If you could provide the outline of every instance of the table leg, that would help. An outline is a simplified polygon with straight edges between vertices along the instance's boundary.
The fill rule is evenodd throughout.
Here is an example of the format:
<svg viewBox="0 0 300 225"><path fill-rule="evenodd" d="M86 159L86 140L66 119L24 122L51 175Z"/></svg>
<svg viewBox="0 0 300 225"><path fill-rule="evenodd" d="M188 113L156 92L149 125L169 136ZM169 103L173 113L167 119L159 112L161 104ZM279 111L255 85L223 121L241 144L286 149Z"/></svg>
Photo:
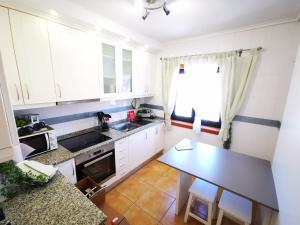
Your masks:
<svg viewBox="0 0 300 225"><path fill-rule="evenodd" d="M263 219L262 225L270 225L272 217L273 210L269 209L270 208L265 208Z"/></svg>
<svg viewBox="0 0 300 225"><path fill-rule="evenodd" d="M188 174L181 171L180 171L178 175L177 184L176 203L176 215L178 215L185 204L189 196L189 189L192 184L193 180L192 181L192 176Z"/></svg>

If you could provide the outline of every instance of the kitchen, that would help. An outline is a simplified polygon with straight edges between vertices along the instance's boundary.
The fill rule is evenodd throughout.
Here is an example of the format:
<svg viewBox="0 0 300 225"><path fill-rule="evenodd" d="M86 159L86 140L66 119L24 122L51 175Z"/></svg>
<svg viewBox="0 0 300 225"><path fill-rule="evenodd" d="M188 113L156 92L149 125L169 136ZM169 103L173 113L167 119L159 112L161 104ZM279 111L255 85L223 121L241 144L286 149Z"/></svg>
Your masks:
<svg viewBox="0 0 300 225"><path fill-rule="evenodd" d="M228 27L219 28L211 24L212 30L205 30L204 26L188 31L171 25L179 21L180 9L186 13L185 25L194 23L189 20L188 11L198 14L193 9L200 3L190 0L188 6L181 5L182 0L170 1L140 1L141 5L128 0L121 3L69 1L42 2L31 0L26 3L18 0L0 2L0 49L2 61L0 67L1 96L0 100L1 150L0 162L16 162L20 169L34 168L46 176L47 184L36 184L12 198L8 197L0 205L7 220L14 224L170 224L199 224L211 219L214 223L236 224L236 220L227 215L222 219L220 208L210 216L210 211L207 207L205 221L195 218L189 210L188 200L193 181L191 175L218 187L217 202L221 208L222 191L234 193L251 201L251 224L297 224L298 217L291 205L291 196L284 196L288 189L300 187L296 180L286 187L286 173L294 174L298 158L292 156L297 143L291 140L298 133L286 134L290 120L296 121L296 113L288 112L298 107L295 84L299 71L299 55L297 51L300 41L299 17L295 16L300 10L299 3L290 0L285 8L280 7L281 1L270 1L270 6L282 11L281 17L273 11L266 20L259 14L258 19L236 25L228 23ZM245 74L245 82L235 79L243 89L240 95L235 89L218 89L228 68L222 57L235 59L241 74ZM208 165L219 173L214 178L200 172L206 170L211 148L194 142L215 146L222 158L239 158L239 165L232 161L215 165L213 161ZM224 90L229 91L237 97L231 109L223 112ZM258 170L256 175L246 172L256 170L251 166L242 174L243 168L253 164L258 165L268 165L266 170ZM208 149L201 155L184 162L195 148ZM210 78L194 77L194 70L211 74ZM262 10L262 3L249 3L249 8ZM231 166L242 173L241 177L229 174ZM128 10L137 7L140 11L130 14ZM193 162L198 169L185 168ZM206 110L196 108L199 102L204 105ZM284 155L285 144L291 153ZM264 195L249 191L260 189ZM185 74L191 74L190 80L185 80ZM229 149L224 156L222 149ZM239 182L248 183L244 188ZM117 14L115 8L124 12ZM249 18L245 9L244 18ZM179 71L178 78L172 75ZM91 183L92 187L81 187ZM153 198L159 203L155 207ZM59 210L50 207L61 206ZM246 59L240 65L240 59ZM243 68L247 63L250 68Z"/></svg>

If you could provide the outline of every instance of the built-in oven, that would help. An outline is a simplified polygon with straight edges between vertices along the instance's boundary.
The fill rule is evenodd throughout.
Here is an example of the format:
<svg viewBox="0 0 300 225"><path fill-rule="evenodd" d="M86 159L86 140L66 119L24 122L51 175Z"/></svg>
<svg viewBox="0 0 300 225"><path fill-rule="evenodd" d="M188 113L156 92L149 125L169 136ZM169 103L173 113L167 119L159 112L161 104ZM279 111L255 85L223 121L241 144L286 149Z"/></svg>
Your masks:
<svg viewBox="0 0 300 225"><path fill-rule="evenodd" d="M75 158L76 164L77 181L89 176L90 177L99 184L103 183L111 178L116 175L115 157L114 142L110 142L112 143L107 144L89 152L88 153L84 153Z"/></svg>

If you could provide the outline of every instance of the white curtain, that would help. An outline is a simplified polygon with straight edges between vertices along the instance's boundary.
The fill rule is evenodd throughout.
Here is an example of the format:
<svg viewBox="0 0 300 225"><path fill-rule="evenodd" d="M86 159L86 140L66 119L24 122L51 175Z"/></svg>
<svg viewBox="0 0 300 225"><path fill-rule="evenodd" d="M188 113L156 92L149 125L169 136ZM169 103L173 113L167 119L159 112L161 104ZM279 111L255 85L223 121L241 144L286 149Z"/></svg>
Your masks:
<svg viewBox="0 0 300 225"><path fill-rule="evenodd" d="M194 76L198 76L200 72L196 69L192 70L191 68L198 68L193 65L215 64L219 65L220 71L220 75L222 78L221 99L221 117L222 125L220 135L222 141L224 142L228 140L229 136L229 130L231 122L238 111L244 99L256 62L258 49L252 49L249 53L245 53L240 57L236 51L209 54L167 58L162 59L162 87L163 103L167 128L171 126L171 115L174 109L175 104L178 78L177 76L180 62L184 64L186 73L190 73ZM202 110L206 103L209 104L209 102L205 102L197 106L197 98L194 98L193 106L195 110L195 121L193 125L193 128L196 133L200 133L201 127L201 118L203 118L203 112ZM199 86L194 86L195 82L190 88L196 91L199 90Z"/></svg>
<svg viewBox="0 0 300 225"><path fill-rule="evenodd" d="M169 128L171 127L171 115L174 109L176 97L177 81L176 71L178 73L179 64L180 58L169 58L167 59L162 59L161 69L162 75L162 92L163 106L165 115L165 119L166 127Z"/></svg>
<svg viewBox="0 0 300 225"><path fill-rule="evenodd" d="M221 118L222 124L221 131L219 135L223 143L230 140L230 135L229 131L232 121L239 110L242 103L246 94L247 89L249 85L257 59L258 50L253 48L250 52L246 52L241 57L235 54L220 60L220 66L222 73L222 101Z"/></svg>

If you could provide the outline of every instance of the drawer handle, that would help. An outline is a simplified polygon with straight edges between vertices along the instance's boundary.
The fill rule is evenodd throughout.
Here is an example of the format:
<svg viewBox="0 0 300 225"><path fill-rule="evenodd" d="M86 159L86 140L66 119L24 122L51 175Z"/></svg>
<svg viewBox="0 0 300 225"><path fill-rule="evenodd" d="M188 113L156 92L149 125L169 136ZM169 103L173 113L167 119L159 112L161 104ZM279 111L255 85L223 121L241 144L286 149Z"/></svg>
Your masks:
<svg viewBox="0 0 300 225"><path fill-rule="evenodd" d="M122 160L126 159L125 155L124 157L121 157L120 160Z"/></svg>

